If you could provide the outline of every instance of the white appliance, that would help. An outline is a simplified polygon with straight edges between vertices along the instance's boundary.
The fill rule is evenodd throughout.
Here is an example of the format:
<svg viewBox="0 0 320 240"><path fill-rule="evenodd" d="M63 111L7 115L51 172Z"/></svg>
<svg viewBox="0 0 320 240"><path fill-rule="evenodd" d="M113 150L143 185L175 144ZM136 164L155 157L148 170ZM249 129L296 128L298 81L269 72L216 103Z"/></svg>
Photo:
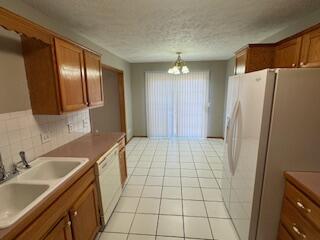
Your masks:
<svg viewBox="0 0 320 240"><path fill-rule="evenodd" d="M110 217L120 197L122 189L121 182L119 163L119 151L118 144L116 144L97 161L96 166L96 175L98 176L99 190L101 201L103 213L100 214L104 224L106 224Z"/></svg>
<svg viewBox="0 0 320 240"><path fill-rule="evenodd" d="M284 186L283 171L320 171L320 69L299 69L268 69L247 74L233 76L229 78L226 121L224 165L224 172L221 186L223 199L241 240L276 240L280 216Z"/></svg>

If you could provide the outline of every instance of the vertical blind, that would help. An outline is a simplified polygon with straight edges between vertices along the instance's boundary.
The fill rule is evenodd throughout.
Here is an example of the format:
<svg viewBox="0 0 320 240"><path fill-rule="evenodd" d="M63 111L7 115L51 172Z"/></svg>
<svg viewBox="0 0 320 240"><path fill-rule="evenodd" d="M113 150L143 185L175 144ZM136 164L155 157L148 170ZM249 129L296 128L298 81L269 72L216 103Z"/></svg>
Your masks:
<svg viewBox="0 0 320 240"><path fill-rule="evenodd" d="M205 72L192 72L187 74L177 75L172 75L165 72L146 72L146 102L147 124L148 137L186 137L203 138L207 136L208 105L209 79L209 71Z"/></svg>

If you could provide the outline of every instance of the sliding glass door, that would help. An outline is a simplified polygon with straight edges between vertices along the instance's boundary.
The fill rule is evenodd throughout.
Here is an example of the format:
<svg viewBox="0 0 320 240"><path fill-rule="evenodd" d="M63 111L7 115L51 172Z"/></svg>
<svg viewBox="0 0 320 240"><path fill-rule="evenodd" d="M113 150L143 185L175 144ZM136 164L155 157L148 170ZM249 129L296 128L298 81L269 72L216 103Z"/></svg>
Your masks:
<svg viewBox="0 0 320 240"><path fill-rule="evenodd" d="M188 74L178 75L173 75L163 72L146 72L146 101L147 123L147 131L149 137L184 137L203 138L207 136L208 104L209 72L192 72Z"/></svg>

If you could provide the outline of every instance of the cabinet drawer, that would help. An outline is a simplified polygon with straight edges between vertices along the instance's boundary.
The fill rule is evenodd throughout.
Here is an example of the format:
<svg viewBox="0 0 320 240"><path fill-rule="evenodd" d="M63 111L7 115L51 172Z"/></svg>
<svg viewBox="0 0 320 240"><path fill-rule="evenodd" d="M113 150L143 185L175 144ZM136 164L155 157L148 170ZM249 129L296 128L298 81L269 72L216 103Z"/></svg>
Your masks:
<svg viewBox="0 0 320 240"><path fill-rule="evenodd" d="M123 138L118 142L119 146L119 150L120 150L125 147L125 137Z"/></svg>
<svg viewBox="0 0 320 240"><path fill-rule="evenodd" d="M286 199L284 199L282 212L281 221L282 223L295 240L299 240L303 239L308 240L316 240L320 239L320 233L316 228L312 226L308 220L304 218L292 204Z"/></svg>
<svg viewBox="0 0 320 240"><path fill-rule="evenodd" d="M279 227L278 240L293 240L293 239L282 224L281 223Z"/></svg>
<svg viewBox="0 0 320 240"><path fill-rule="evenodd" d="M285 194L287 198L303 216L309 220L320 230L320 208L306 196L301 192L294 186L288 182L286 184L286 189Z"/></svg>

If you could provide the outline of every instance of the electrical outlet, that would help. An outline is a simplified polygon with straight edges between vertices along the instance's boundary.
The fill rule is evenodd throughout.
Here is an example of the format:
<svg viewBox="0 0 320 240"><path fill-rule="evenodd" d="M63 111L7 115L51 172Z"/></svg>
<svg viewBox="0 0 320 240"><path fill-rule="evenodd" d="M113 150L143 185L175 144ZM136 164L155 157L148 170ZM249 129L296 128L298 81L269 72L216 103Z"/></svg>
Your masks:
<svg viewBox="0 0 320 240"><path fill-rule="evenodd" d="M88 127L89 123L87 119L83 119L83 128L86 129Z"/></svg>
<svg viewBox="0 0 320 240"><path fill-rule="evenodd" d="M40 135L41 139L41 143L43 144L51 141L51 137L49 133L47 132L45 133L41 133Z"/></svg>
<svg viewBox="0 0 320 240"><path fill-rule="evenodd" d="M74 129L73 130L73 125L70 121L67 125L68 127L68 132L71 133L72 133Z"/></svg>

